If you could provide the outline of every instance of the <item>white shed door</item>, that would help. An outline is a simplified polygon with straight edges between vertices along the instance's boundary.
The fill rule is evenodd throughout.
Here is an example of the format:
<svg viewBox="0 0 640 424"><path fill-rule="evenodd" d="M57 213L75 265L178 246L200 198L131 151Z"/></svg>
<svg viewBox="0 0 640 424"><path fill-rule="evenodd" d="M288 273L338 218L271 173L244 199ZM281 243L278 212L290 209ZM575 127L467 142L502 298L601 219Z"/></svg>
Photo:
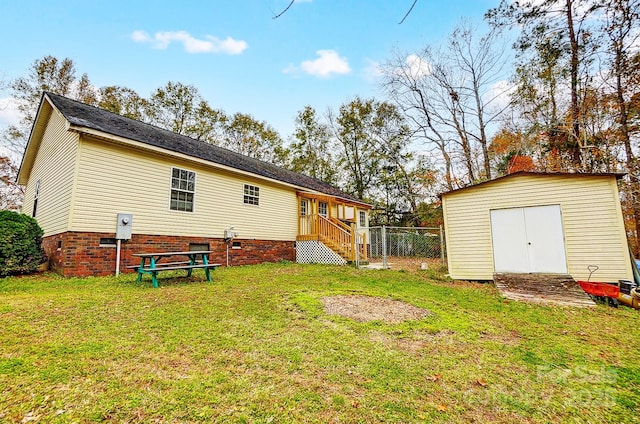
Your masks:
<svg viewBox="0 0 640 424"><path fill-rule="evenodd" d="M560 209L559 205L491 210L491 223L495 272L548 273L567 273L562 222Z"/></svg>

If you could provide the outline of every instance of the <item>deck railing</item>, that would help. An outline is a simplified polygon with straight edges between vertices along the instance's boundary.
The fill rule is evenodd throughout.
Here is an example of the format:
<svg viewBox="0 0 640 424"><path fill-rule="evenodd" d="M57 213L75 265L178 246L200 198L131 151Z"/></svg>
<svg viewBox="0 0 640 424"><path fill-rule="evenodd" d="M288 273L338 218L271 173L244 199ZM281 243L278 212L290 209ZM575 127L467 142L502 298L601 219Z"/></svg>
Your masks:
<svg viewBox="0 0 640 424"><path fill-rule="evenodd" d="M317 214L301 215L300 219L298 240L320 240L333 250L349 261L356 260L356 251L359 255L359 259L366 260L367 254L366 233L357 237L354 227L346 224L334 218L329 219Z"/></svg>

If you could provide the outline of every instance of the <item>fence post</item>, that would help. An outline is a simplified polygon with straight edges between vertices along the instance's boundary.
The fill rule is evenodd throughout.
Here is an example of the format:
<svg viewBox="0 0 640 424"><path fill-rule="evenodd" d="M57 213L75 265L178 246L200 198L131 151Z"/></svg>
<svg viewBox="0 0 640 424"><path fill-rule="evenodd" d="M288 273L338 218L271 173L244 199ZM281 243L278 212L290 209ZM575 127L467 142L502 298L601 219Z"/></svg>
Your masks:
<svg viewBox="0 0 640 424"><path fill-rule="evenodd" d="M367 242L367 234L368 233L364 232L362 234L362 241L363 251L364 261L368 261Z"/></svg>
<svg viewBox="0 0 640 424"><path fill-rule="evenodd" d="M383 261L383 268L388 268L387 259L387 252L386 231L386 227L384 224L382 227L382 241Z"/></svg>
<svg viewBox="0 0 640 424"><path fill-rule="evenodd" d="M356 238L355 223L351 222L353 223L350 223L351 243L351 250L352 260L355 261L358 255L356 251L357 242Z"/></svg>
<svg viewBox="0 0 640 424"><path fill-rule="evenodd" d="M444 250L445 246L443 234L443 227L441 224L439 227L440 231L440 235L441 253L441 265L444 266L445 264L445 252Z"/></svg>

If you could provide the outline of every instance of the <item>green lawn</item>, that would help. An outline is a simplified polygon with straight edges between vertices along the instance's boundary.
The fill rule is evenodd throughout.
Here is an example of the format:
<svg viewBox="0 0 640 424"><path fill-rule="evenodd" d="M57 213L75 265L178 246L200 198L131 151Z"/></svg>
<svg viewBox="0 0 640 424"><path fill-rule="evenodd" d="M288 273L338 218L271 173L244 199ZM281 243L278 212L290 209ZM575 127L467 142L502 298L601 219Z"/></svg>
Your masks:
<svg viewBox="0 0 640 424"><path fill-rule="evenodd" d="M430 272L374 271L344 267L274 264L218 269L209 284L197 270L191 281L160 276L161 289L153 289L148 277L140 286L132 274L102 278L66 279L53 275L0 279L0 422L245 422L266 423L311 422L640 422L640 313L624 307L616 309L600 305L593 309L534 306L502 299L492 285L450 282ZM425 319L397 324L357 321L324 313L321 298L336 294L356 294L398 299L433 312Z"/></svg>

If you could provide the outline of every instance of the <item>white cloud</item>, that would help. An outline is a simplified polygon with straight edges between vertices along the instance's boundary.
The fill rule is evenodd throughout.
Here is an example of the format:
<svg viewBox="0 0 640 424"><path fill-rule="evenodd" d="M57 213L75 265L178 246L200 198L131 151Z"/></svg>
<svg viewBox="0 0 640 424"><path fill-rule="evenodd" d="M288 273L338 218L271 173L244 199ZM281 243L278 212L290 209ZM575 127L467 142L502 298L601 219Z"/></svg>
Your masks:
<svg viewBox="0 0 640 424"><path fill-rule="evenodd" d="M153 37L144 31L136 30L131 34L131 38L134 42L143 43L152 43L154 48L159 49L166 49L173 42L178 42L182 44L186 52L191 54L204 53L221 53L235 55L240 54L248 48L248 44L242 40L236 40L230 37L225 39L221 39L207 34L203 39L197 39L185 31L174 31L156 32Z"/></svg>
<svg viewBox="0 0 640 424"><path fill-rule="evenodd" d="M342 57L334 50L317 50L318 59L303 61L299 67L292 64L288 65L283 71L285 73L295 73L299 71L322 78L328 78L335 74L349 74L351 70L346 59Z"/></svg>
<svg viewBox="0 0 640 424"><path fill-rule="evenodd" d="M140 30L135 30L131 35L131 39L136 42L149 42L153 41L151 37L144 31Z"/></svg>
<svg viewBox="0 0 640 424"><path fill-rule="evenodd" d="M20 120L20 114L17 107L18 105L16 100L12 98L8 97L9 98L0 98L0 125L17 125Z"/></svg>
<svg viewBox="0 0 640 424"><path fill-rule="evenodd" d="M379 80L383 75L383 71L382 67L379 62L368 59L367 60L368 63L364 70L364 76L367 81L371 82L375 82Z"/></svg>
<svg viewBox="0 0 640 424"><path fill-rule="evenodd" d="M493 110L503 110L508 106L511 100L510 94L512 94L516 87L506 80L500 80L495 82L483 96L483 102Z"/></svg>
<svg viewBox="0 0 640 424"><path fill-rule="evenodd" d="M431 74L431 65L420 57L414 54L410 54L405 60L405 63L408 65L410 72L413 77L423 77L427 76Z"/></svg>
<svg viewBox="0 0 640 424"><path fill-rule="evenodd" d="M289 63L282 71L283 73L288 74L294 74L298 72L299 70L297 66L292 63Z"/></svg>

